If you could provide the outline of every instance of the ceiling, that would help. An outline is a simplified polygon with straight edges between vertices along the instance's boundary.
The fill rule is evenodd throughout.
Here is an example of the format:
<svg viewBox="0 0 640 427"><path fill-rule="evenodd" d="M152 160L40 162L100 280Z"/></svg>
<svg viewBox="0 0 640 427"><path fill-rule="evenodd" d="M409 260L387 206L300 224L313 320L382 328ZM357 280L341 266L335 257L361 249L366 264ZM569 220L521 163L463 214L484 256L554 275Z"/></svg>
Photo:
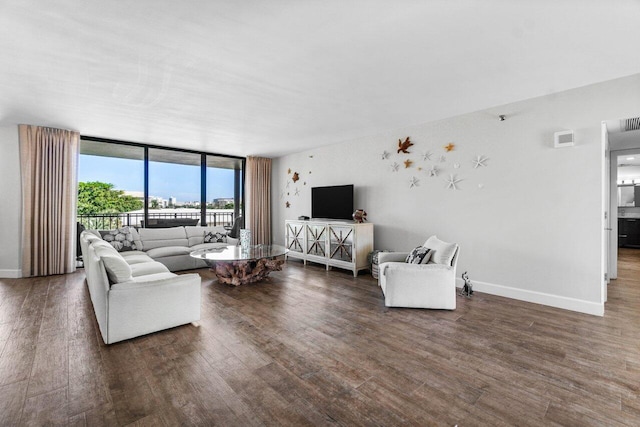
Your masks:
<svg viewBox="0 0 640 427"><path fill-rule="evenodd" d="M75 129L84 135L194 149L230 155L260 155L270 157L377 134L516 101L634 74L640 72L640 55L635 54L640 36L640 0L562 0L472 0L448 1L388 0L314 1L292 0L195 1L141 0L134 1L4 0L0 6L0 126L24 123Z"/></svg>

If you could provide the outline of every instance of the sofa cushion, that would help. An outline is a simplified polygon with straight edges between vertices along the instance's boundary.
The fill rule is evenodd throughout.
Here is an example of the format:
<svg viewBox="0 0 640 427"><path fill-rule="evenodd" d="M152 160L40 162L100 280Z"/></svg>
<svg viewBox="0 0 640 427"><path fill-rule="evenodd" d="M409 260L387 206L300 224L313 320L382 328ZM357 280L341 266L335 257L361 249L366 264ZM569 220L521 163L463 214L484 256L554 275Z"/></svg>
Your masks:
<svg viewBox="0 0 640 427"><path fill-rule="evenodd" d="M176 227L174 228L158 228L156 229L142 228L138 231L139 233L143 248L147 252L152 249L170 246L188 246L188 240L184 227Z"/></svg>
<svg viewBox="0 0 640 427"><path fill-rule="evenodd" d="M157 247L153 249L148 250L147 253L151 258L155 259L163 257L175 256L182 255L188 255L193 250L186 246L166 246L164 247Z"/></svg>
<svg viewBox="0 0 640 427"><path fill-rule="evenodd" d="M138 277L146 275L169 272L166 266L158 262L154 261L149 261L151 262L146 262L130 265L132 273L132 277Z"/></svg>
<svg viewBox="0 0 640 427"><path fill-rule="evenodd" d="M454 256L457 249L457 244L453 243L449 243L439 240L436 235L429 237L423 246L433 250L431 257L431 262L438 264L442 264L450 267Z"/></svg>
<svg viewBox="0 0 640 427"><path fill-rule="evenodd" d="M101 230L100 233L102 239L110 243L114 248L120 252L137 250L142 248L138 248L134 240L134 237L130 227L127 226L116 229L110 230Z"/></svg>
<svg viewBox="0 0 640 427"><path fill-rule="evenodd" d="M162 272L143 276L133 277L133 280L128 282L115 284L111 286L111 290L120 290L139 287L139 284L148 282L151 284L153 282L165 279L169 279L178 275L170 272Z"/></svg>
<svg viewBox="0 0 640 427"><path fill-rule="evenodd" d="M215 233L216 232L222 233L226 235L226 231L223 226L212 226L208 227L190 226L186 226L185 230L188 240L188 246L192 246L204 243L204 238L207 233L211 232Z"/></svg>
<svg viewBox="0 0 640 427"><path fill-rule="evenodd" d="M229 245L226 243L203 243L201 244L192 246L190 249L193 251L202 249L219 248L224 248Z"/></svg>
<svg viewBox="0 0 640 427"><path fill-rule="evenodd" d="M95 242L93 245L96 255L102 259L108 278L111 283L120 283L130 281L132 280L132 271L130 266L118 252L114 248L109 245L95 245L100 242Z"/></svg>
<svg viewBox="0 0 640 427"><path fill-rule="evenodd" d="M127 252L121 253L126 262L130 265L149 262L153 262L154 261L151 257L144 253L136 251Z"/></svg>
<svg viewBox="0 0 640 427"><path fill-rule="evenodd" d="M423 246L418 246L411 251L405 260L406 263L419 264L427 264L430 259L433 252L432 250Z"/></svg>

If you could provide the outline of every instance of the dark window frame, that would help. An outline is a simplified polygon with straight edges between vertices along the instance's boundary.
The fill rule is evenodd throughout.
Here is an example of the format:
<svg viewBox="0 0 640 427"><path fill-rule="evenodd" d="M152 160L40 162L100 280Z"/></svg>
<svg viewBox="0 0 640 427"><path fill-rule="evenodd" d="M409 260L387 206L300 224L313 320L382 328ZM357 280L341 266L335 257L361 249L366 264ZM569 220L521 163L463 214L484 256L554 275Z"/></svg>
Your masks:
<svg viewBox="0 0 640 427"><path fill-rule="evenodd" d="M239 215L244 217L245 205L245 189L246 163L246 157L237 156L208 152L150 144L81 135L80 140L110 144L117 144L144 148L144 223L148 225L149 180L149 149L155 149L186 153L196 154L201 156L201 162L200 166L201 170L200 178L201 182L201 214L200 224L206 224L206 207L207 203L206 196L207 157L209 156L240 160L241 164L241 169L234 169L234 218L237 219ZM241 177L238 176L241 171ZM239 194L241 189L241 197Z"/></svg>

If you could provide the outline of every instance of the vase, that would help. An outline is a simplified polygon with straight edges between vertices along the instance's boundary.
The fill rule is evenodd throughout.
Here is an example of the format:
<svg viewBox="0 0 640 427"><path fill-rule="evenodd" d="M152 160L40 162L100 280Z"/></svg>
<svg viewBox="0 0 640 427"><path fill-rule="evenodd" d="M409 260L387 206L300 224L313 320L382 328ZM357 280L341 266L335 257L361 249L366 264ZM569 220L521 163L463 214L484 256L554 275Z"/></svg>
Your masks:
<svg viewBox="0 0 640 427"><path fill-rule="evenodd" d="M245 248L247 248L252 245L251 244L251 230L247 229L241 229L240 232L240 245Z"/></svg>

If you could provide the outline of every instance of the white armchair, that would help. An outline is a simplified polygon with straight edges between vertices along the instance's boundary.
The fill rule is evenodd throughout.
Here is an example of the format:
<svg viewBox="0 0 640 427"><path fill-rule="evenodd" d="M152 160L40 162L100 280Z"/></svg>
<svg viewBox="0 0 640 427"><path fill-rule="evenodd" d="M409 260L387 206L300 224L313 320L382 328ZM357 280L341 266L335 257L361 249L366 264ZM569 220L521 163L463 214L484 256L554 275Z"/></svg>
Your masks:
<svg viewBox="0 0 640 427"><path fill-rule="evenodd" d="M457 244L450 244L439 240L436 236L431 236L423 246L432 249L431 260L426 264L417 264L405 263L408 252L383 252L379 253L380 270L378 280L385 298L385 307L402 307L440 309L447 309L452 310L456 308L456 271L459 248Z"/></svg>

